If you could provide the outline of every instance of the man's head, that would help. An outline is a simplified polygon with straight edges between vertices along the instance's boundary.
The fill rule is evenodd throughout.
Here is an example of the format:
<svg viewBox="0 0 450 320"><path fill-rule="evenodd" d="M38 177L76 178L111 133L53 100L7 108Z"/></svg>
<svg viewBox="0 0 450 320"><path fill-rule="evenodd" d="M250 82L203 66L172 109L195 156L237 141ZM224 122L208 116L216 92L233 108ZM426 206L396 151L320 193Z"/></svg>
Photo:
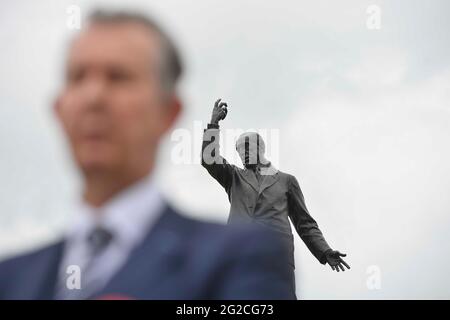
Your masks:
<svg viewBox="0 0 450 320"><path fill-rule="evenodd" d="M262 138L258 133L254 132L247 132L240 135L236 142L236 149L240 157L242 162L246 168L252 168L259 164L265 164L266 161L264 156L265 150L265 144Z"/></svg>
<svg viewBox="0 0 450 320"><path fill-rule="evenodd" d="M85 176L100 173L119 173L128 172L135 175L141 175L151 170L156 154L158 143L163 135L175 121L181 109L181 104L176 93L176 84L182 72L182 66L176 49L167 35L151 20L138 14L122 13L104 13L98 11L91 16L87 25L74 40L69 49L65 73L66 77L65 84L55 103L55 110L67 136L76 162Z"/></svg>

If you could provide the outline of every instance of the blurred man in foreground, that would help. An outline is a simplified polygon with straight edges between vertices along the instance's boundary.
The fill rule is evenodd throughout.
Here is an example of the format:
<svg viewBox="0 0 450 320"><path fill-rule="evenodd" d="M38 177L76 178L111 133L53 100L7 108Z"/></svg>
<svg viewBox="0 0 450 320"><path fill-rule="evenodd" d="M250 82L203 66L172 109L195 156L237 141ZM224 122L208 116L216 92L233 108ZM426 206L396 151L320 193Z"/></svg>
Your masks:
<svg viewBox="0 0 450 320"><path fill-rule="evenodd" d="M71 45L67 59L65 84L55 104L55 112L67 136L75 162L82 174L84 183L77 219L63 239L51 245L0 263L0 299L243 299L290 299L296 297L289 284L290 275L283 262L287 257L277 238L254 227L229 227L192 220L179 214L166 203L154 182L153 174L159 141L176 120L182 107L175 87L183 70L176 48L166 34L151 20L138 14L97 12L92 15L89 24L76 38Z"/></svg>

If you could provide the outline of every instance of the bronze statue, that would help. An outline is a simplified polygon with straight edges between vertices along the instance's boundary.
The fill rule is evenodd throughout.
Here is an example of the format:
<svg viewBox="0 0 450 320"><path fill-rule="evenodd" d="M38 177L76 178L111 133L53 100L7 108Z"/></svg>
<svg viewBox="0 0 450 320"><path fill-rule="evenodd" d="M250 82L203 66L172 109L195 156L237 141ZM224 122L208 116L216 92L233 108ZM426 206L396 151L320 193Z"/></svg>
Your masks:
<svg viewBox="0 0 450 320"><path fill-rule="evenodd" d="M279 232L278 234L283 238L290 253L290 262L294 270L294 248L293 237L289 220L290 218L297 232L313 255L323 264L328 263L333 270L343 271L350 266L341 258L346 255L330 248L316 222L308 212L303 195L297 180L294 176L277 170L265 157L265 143L259 134L252 132L242 134L237 140L236 149L244 165L244 169L228 163L219 153L219 121L225 119L228 111L228 104L218 99L213 108L211 120L204 132L202 150L202 164L208 171L210 175L220 183L227 193L231 205L228 223L250 222L262 225Z"/></svg>

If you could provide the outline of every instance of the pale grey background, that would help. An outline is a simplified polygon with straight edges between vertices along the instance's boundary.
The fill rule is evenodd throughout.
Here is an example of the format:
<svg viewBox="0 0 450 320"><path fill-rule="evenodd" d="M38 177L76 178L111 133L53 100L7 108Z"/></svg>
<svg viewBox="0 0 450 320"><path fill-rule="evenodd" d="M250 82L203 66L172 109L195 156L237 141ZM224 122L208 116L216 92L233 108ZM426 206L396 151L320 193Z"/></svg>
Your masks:
<svg viewBox="0 0 450 320"><path fill-rule="evenodd" d="M332 246L349 254L347 261L352 265L352 271L338 274L319 264L296 235L297 284L299 297L308 299L450 298L450 278L448 274L450 243L450 151L450 66L449 23L450 1L241 1L178 1L126 1L128 7L138 7L153 14L172 34L183 51L187 69L181 88L186 109L176 127L193 130L193 121L208 121L213 101L219 96L229 101L230 109L223 128L272 128L280 130L279 165L281 170L294 174L300 182L310 211ZM79 5L84 16L93 5L88 1L18 1L3 3L0 12L0 71L0 257L41 245L61 234L72 216L71 205L79 191L79 181L50 108L51 101L60 83L62 61L67 41L75 32L66 27L66 7L72 4ZM225 191L197 164L174 165L169 156L174 145L169 136L162 150L158 176L161 186L175 204L193 216L224 222L229 208ZM368 30L366 8L372 4L378 5L382 11L381 30ZM381 269L381 290L368 290L368 268L373 265ZM224 153L231 157L234 149L225 147Z"/></svg>

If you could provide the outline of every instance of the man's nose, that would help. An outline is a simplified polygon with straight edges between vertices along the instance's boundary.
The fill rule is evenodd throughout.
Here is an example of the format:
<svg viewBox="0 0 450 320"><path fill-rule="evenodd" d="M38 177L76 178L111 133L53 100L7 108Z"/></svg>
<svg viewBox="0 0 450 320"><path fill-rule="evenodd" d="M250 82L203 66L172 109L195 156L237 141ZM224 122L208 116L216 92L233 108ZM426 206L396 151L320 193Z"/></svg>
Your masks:
<svg viewBox="0 0 450 320"><path fill-rule="evenodd" d="M93 76L85 80L82 88L82 92L83 100L85 107L96 107L103 104L104 100L106 97L106 82L101 78L97 76Z"/></svg>

